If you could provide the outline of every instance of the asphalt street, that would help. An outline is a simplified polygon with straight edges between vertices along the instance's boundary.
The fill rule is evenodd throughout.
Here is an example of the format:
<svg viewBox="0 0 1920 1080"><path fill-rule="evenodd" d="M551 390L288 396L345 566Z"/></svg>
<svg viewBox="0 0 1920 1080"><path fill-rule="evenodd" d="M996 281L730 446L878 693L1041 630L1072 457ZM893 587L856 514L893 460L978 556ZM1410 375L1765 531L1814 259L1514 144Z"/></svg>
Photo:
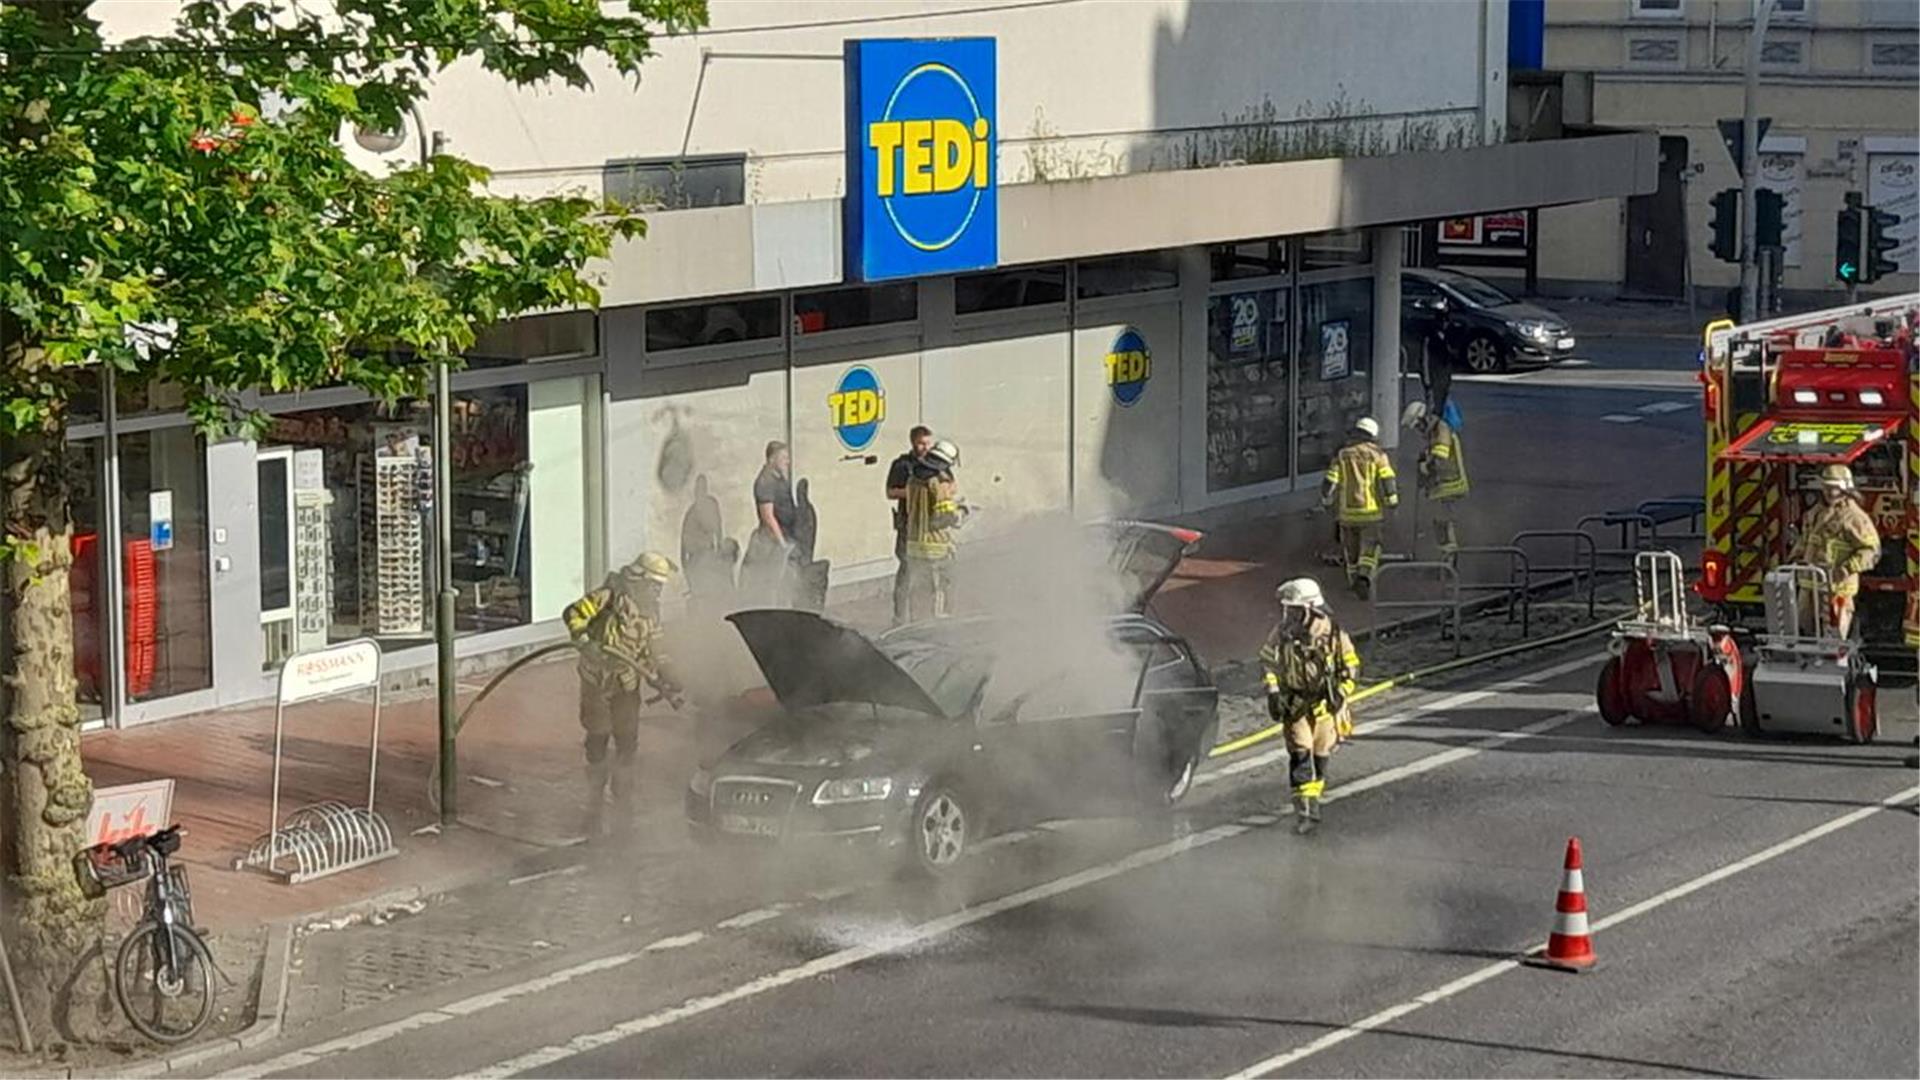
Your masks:
<svg viewBox="0 0 1920 1080"><path fill-rule="evenodd" d="M1299 837L1288 814L1284 754L1270 745L1212 763L1181 810L1163 817L1052 822L999 836L938 884L898 879L856 859L743 860L722 854L654 904L657 873L603 857L562 878L509 886L468 906L499 935L530 934L551 906L646 895L650 915L604 919L605 930L512 969L452 980L312 1025L222 1068L241 1076L1458 1076L1920 1076L1920 774L1903 765L1917 726L1911 686L1882 692L1883 741L1871 746L1703 735L1686 728L1606 728L1591 708L1602 643L1596 638L1368 701L1356 741L1336 754L1324 828ZM1456 382L1470 419L1534 450L1512 470L1564 480L1568 506L1591 509L1698 487L1699 435L1686 343L1606 344L1587 365ZM1580 838L1600 969L1574 976L1513 963L1550 931L1567 838ZM366 949L389 940L364 927Z"/></svg>

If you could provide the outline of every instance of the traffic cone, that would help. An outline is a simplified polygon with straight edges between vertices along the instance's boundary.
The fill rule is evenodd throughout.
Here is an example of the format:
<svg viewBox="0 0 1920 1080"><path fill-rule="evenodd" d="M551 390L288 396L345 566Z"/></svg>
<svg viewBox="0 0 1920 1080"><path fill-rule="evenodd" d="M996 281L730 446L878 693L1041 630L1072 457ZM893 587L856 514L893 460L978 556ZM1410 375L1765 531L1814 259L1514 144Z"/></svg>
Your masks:
<svg viewBox="0 0 1920 1080"><path fill-rule="evenodd" d="M1570 837L1566 851L1563 881L1557 897L1555 924L1545 950L1531 952L1522 960L1531 965L1578 973L1592 970L1599 960L1592 950L1582 872L1582 855L1579 839Z"/></svg>

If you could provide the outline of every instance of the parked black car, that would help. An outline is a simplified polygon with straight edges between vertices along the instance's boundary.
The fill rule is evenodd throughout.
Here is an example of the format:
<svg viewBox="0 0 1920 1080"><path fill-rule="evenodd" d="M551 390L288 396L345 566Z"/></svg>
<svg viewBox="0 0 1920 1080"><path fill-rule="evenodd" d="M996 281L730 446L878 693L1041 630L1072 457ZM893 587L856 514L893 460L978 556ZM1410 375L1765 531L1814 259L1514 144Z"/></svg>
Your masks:
<svg viewBox="0 0 1920 1080"><path fill-rule="evenodd" d="M1147 603L1200 537L1194 532L1136 522L1103 527L1123 609L1087 624L1050 622L1047 611L1028 619L954 618L909 625L872 638L812 612L755 609L729 615L764 674L781 713L696 771L685 797L685 811L695 838L739 837L779 843L834 841L865 843L900 854L909 865L937 874L948 870L988 832L1051 816L1132 812L1170 806L1186 796L1215 728L1219 692L1187 642L1145 612ZM1074 628L1084 632L1084 641L1061 636Z"/></svg>
<svg viewBox="0 0 1920 1080"><path fill-rule="evenodd" d="M1485 374L1525 365L1541 366L1570 356L1577 343L1567 320L1547 308L1519 301L1485 280L1460 273L1425 269L1406 269L1402 281L1402 335L1410 344L1424 337L1436 342L1459 370Z"/></svg>

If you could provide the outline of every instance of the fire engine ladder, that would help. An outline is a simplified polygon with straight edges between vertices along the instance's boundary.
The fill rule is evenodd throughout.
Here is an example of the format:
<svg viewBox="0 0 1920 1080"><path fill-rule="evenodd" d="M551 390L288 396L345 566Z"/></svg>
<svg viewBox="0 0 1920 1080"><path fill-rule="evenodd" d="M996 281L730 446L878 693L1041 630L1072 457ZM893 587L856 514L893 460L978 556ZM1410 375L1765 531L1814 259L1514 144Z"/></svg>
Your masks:
<svg viewBox="0 0 1920 1080"><path fill-rule="evenodd" d="M1818 347L1820 339L1828 329L1847 319L1905 319L1920 309L1920 293L1908 293L1875 300L1738 325L1727 322L1714 325L1707 330L1705 343L1708 356L1715 360L1725 359L1729 350L1740 351L1791 333L1794 337L1788 347Z"/></svg>

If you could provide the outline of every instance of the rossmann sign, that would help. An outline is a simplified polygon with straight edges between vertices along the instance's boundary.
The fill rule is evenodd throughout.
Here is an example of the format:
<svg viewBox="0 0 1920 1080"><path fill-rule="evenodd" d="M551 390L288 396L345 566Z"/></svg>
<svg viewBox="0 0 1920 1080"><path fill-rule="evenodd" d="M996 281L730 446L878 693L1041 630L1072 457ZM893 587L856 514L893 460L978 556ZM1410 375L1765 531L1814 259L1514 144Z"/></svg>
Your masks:
<svg viewBox="0 0 1920 1080"><path fill-rule="evenodd" d="M988 38L930 40L858 40L846 42L848 186L845 227L848 277L870 281L988 268L997 264L998 215L995 152L998 144L995 40Z"/></svg>

